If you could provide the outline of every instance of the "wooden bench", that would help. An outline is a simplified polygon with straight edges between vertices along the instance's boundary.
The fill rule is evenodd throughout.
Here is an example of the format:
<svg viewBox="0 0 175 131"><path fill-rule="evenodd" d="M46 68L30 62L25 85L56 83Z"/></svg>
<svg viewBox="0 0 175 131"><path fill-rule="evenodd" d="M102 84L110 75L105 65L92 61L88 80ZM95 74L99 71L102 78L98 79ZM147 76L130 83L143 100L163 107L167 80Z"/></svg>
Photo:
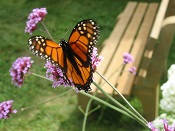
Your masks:
<svg viewBox="0 0 175 131"><path fill-rule="evenodd" d="M128 3L124 11L118 16L117 23L108 39L104 41L102 45L103 47L100 53L104 58L97 70L101 74L113 85L126 97L128 97L132 94L139 98L142 104L143 110L143 116L149 121L154 119L157 115L158 110L159 86L160 79L162 75L166 68L165 64L168 56L175 29L175 0L162 0L160 4L158 3L128 2ZM95 73L94 76L95 81L108 93L114 96L117 96L117 93ZM117 72L117 68L123 63L123 58L122 56L124 52L130 53L135 59L133 63L127 64L124 68L120 68ZM78 103L84 110L89 99L85 96L78 94ZM133 66L137 67L137 73L135 76L126 70ZM98 90L97 97L104 97L102 93ZM97 89L92 83L92 91L91 93L95 92Z"/></svg>

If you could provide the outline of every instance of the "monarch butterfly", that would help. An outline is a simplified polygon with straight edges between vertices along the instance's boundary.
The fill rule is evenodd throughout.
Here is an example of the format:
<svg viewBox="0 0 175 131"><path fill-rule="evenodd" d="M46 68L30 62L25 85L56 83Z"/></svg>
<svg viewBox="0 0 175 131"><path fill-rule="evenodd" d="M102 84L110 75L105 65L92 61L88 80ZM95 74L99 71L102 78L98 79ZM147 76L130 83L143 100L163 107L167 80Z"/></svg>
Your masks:
<svg viewBox="0 0 175 131"><path fill-rule="evenodd" d="M97 40L99 36L99 28L94 20L90 19L86 20L83 20L78 23L73 29L69 38L68 42L63 39L62 38L59 45L55 42L49 39L42 36L34 36L30 38L29 38L28 42L30 50L36 55L49 61L53 64L61 68L66 78L69 82L73 82L73 84L77 87L79 91L83 89L86 93L87 92L91 90L90 85L92 82L93 72L91 56L92 56L92 51Z"/></svg>

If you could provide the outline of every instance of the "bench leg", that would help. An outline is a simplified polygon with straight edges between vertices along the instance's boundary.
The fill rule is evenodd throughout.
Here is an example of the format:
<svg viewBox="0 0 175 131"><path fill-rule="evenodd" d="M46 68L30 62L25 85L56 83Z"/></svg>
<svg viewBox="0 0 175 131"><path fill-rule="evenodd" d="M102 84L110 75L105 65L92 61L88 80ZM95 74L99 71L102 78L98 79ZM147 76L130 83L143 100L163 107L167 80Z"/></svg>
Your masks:
<svg viewBox="0 0 175 131"><path fill-rule="evenodd" d="M158 115L159 99L159 87L158 84L156 88L149 88L145 89L147 88L137 91L135 91L135 96L138 97L142 104L143 110L143 116L147 121L151 121L155 119ZM153 91L150 91L151 90Z"/></svg>

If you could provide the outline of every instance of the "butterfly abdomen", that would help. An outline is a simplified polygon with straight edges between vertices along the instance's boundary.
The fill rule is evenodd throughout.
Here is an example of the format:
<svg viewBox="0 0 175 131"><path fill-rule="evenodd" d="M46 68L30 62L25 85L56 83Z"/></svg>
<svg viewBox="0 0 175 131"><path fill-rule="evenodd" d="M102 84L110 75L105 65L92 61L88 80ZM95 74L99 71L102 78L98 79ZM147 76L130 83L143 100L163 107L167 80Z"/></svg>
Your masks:
<svg viewBox="0 0 175 131"><path fill-rule="evenodd" d="M65 54L66 57L64 58L68 58L68 59L71 63L72 65L75 69L78 75L82 77L81 74L80 70L79 69L76 61L74 55L73 51L66 41L63 39L60 41L60 46L62 47L63 51L63 52L67 52ZM65 61L66 63L66 60Z"/></svg>

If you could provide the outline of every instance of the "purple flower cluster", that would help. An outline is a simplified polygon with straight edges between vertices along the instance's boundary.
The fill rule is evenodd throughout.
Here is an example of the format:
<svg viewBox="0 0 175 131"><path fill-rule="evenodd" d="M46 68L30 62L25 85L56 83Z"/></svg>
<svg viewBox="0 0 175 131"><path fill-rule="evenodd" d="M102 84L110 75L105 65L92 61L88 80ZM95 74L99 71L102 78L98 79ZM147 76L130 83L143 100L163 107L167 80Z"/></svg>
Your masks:
<svg viewBox="0 0 175 131"><path fill-rule="evenodd" d="M165 118L163 121L162 119L164 131L175 131L175 124L169 125L168 126L168 122ZM149 122L147 125L150 130L151 128L151 131L161 131L159 129L155 128L152 122Z"/></svg>
<svg viewBox="0 0 175 131"><path fill-rule="evenodd" d="M28 73L28 71L32 65L33 61L32 62L31 57L21 57L23 58L19 58L13 63L11 68L9 72L10 72L10 74L12 77L12 83L16 86L21 87L23 83L24 77L24 75Z"/></svg>
<svg viewBox="0 0 175 131"><path fill-rule="evenodd" d="M47 68L46 73L46 77L52 80L53 80L53 82L52 87L56 88L54 87L62 85L66 87L67 86L68 86L72 85L73 87L73 83L69 84L71 83L67 80L62 71L60 68L54 65L50 62L48 62L45 64L45 68Z"/></svg>
<svg viewBox="0 0 175 131"><path fill-rule="evenodd" d="M32 34L33 31L37 28L37 24L44 19L47 13L47 12L46 8L35 8L37 9L33 9L31 13L30 13L28 17L28 21L26 23L25 32L28 33Z"/></svg>
<svg viewBox="0 0 175 131"><path fill-rule="evenodd" d="M131 73L135 75L136 73L136 67L134 66L130 68L129 71Z"/></svg>
<svg viewBox="0 0 175 131"><path fill-rule="evenodd" d="M101 60L103 60L103 57L102 56L98 56L97 49L95 46L93 49L91 60L92 58L92 67L94 71L94 73L97 68L97 66L99 66Z"/></svg>
<svg viewBox="0 0 175 131"><path fill-rule="evenodd" d="M9 101L5 101L1 103L0 104L0 119L5 119L10 117L10 114L16 113L18 111L16 110L12 110L12 106L13 100L7 100Z"/></svg>
<svg viewBox="0 0 175 131"><path fill-rule="evenodd" d="M130 63L134 61L134 59L132 55L126 52L126 53L123 54L124 65L125 64L126 64Z"/></svg>

